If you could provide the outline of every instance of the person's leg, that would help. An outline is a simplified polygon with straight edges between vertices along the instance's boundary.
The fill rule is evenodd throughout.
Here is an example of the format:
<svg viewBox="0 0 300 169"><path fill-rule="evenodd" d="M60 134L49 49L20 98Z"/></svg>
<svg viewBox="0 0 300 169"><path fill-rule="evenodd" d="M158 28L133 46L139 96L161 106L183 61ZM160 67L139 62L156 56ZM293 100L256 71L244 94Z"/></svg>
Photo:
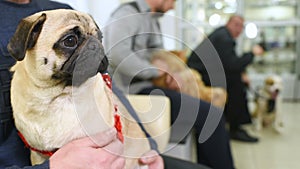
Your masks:
<svg viewBox="0 0 300 169"><path fill-rule="evenodd" d="M247 124L251 123L251 118L248 107L247 94L247 90L245 84L241 81L237 79L235 79L235 81L228 82L227 85L228 98L226 108L226 114L228 115L228 119L231 125L232 122L234 124L232 125L237 125L238 127L243 124ZM233 126L233 129L236 129L236 126Z"/></svg>
<svg viewBox="0 0 300 169"><path fill-rule="evenodd" d="M17 131L14 127L10 133L10 134L6 141L1 144L0 147L0 168L4 168L12 166L17 166L21 167L25 166L29 166L31 165L30 158L30 152L28 148L26 148L24 144L20 138L17 133Z"/></svg>
<svg viewBox="0 0 300 169"><path fill-rule="evenodd" d="M172 124L172 130L176 130L177 124L186 124L185 128L181 134L183 139L189 132L191 128L194 127L198 137L202 143L198 143L198 159L200 163L211 167L215 169L230 169L234 168L233 163L229 142L229 138L227 133L225 129L225 124L222 118L222 110L219 109L205 102L193 97L170 90L158 88L148 88L141 91L140 94L144 94L165 95L169 98L171 102Z"/></svg>
<svg viewBox="0 0 300 169"><path fill-rule="evenodd" d="M233 97L231 94L228 94L231 92L228 92L227 102L225 106L224 113L226 117L226 119L229 125L229 132L234 132L238 130L240 126L240 124L238 118L238 111L240 111L239 105L236 105L236 103L234 103L236 99L234 97L235 97L233 93ZM239 100L238 102L240 102Z"/></svg>
<svg viewBox="0 0 300 169"><path fill-rule="evenodd" d="M229 125L230 137L235 140L247 142L254 142L252 143L258 142L258 138L249 135L246 131L241 128L241 125L244 124L251 123L251 118L248 107L248 103L246 93L245 85L241 82L236 82L232 84L230 82L228 85L228 98L225 110L227 121L228 119Z"/></svg>
<svg viewBox="0 0 300 169"><path fill-rule="evenodd" d="M210 136L208 140L203 143L201 143L197 144L197 147L198 163L205 164L210 166L215 169L233 169L234 165L229 141L229 136L224 126L225 126L225 121L223 117L222 119L212 135ZM200 133L196 132L195 137L199 138Z"/></svg>
<svg viewBox="0 0 300 169"><path fill-rule="evenodd" d="M167 169L211 169L208 167L203 165L197 164L187 161L176 158L174 158L169 156L161 155L163 159L164 163L164 168Z"/></svg>

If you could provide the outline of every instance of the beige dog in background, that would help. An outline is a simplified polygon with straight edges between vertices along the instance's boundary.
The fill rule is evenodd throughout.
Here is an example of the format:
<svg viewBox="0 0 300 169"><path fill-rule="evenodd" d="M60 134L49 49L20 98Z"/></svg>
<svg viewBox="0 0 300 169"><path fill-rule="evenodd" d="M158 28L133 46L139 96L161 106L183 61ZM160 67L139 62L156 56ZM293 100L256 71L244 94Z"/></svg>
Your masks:
<svg viewBox="0 0 300 169"><path fill-rule="evenodd" d="M194 97L199 98L212 104L218 107L224 107L226 102L227 97L227 93L224 89L217 87L212 87L206 86L202 80L201 74L195 70L190 68L186 64L186 57L184 51L165 51L161 50L153 53L152 59L152 63L162 70L171 75L178 72L180 80L178 80L179 84L179 91ZM154 85L165 88L167 87L166 82L166 76L162 76L153 80Z"/></svg>
<svg viewBox="0 0 300 169"><path fill-rule="evenodd" d="M23 19L20 23L14 35L10 41L8 47L10 53L18 62L11 68L14 73L11 86L11 100L14 118L17 129L24 137L30 146L41 151L54 151L70 141L105 130L114 126L115 103L119 109L118 113L122 113L121 118L125 140L124 145L125 147L124 154L127 158L126 164L126 168L133 168L138 166L137 159L144 153L150 150L149 141L145 139L145 135L138 125L131 117L116 97L113 97L111 90L104 81L100 73L106 70L108 63L101 44L102 36L101 32L95 22L89 15L73 10L62 10L45 11L38 13ZM31 151L31 156L32 164L38 164L43 162L49 157L35 151Z"/></svg>
<svg viewBox="0 0 300 169"><path fill-rule="evenodd" d="M281 95L282 91L282 78L276 75L272 75L270 76L269 76L265 79L263 87L259 89L255 99L256 107L252 116L254 121L255 129L260 130L264 127L267 127L272 126L276 132L281 133L283 132L284 126L284 117L282 113L283 113L281 108L282 104L282 99Z"/></svg>

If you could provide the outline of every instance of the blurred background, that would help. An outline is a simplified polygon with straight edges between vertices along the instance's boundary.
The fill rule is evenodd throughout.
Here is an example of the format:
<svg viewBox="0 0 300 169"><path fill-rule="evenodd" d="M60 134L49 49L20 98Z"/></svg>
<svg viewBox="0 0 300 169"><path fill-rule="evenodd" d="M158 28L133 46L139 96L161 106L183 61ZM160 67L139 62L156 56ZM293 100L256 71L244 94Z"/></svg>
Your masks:
<svg viewBox="0 0 300 169"><path fill-rule="evenodd" d="M177 0L175 10L170 11L161 19L162 29L168 36L164 38L166 48L171 50L173 49L182 50L188 48L192 49L203 40L202 39L217 27L224 25L230 16L235 13L242 15L245 19L245 30L238 40L238 53L249 50L255 44L261 43L265 45L266 51L263 57L256 57L254 63L247 69L254 88L262 84L266 76L272 74L278 74L283 77L284 85L284 89L282 95L284 99L294 101L300 99L300 91L299 87L300 81L300 43L296 43L300 36L300 0ZM103 0L56 0L70 4L75 9L89 13L93 16L98 24L101 28L105 27L110 14L119 4L131 0L111 0L107 1Z"/></svg>
<svg viewBox="0 0 300 169"><path fill-rule="evenodd" d="M262 86L267 76L275 74L280 76L283 80L283 88L281 94L284 102L282 110L284 114L286 123L286 131L282 134L276 134L270 129L266 129L259 132L254 132L254 134L259 136L261 141L254 145L231 141L235 163L238 169L296 169L300 168L300 164L298 161L300 158L300 138L299 134L300 128L299 124L300 118L299 110L300 106L299 102L300 96L300 0L176 0L176 5L175 9L166 13L160 21L162 30L167 36L164 37L165 48L171 50L185 50L189 51L196 47L203 39L206 36L219 26L224 25L232 14L237 14L242 15L245 19L244 32L239 38L237 52L242 53L250 50L253 45L260 44L264 47L266 51L262 57L256 57L254 62L247 70L251 83L253 89ZM70 4L75 9L86 12L92 15L95 19L100 28L104 28L112 11L121 3L129 1L129 0L56 0L58 1ZM253 100L253 94L249 93L250 107Z"/></svg>

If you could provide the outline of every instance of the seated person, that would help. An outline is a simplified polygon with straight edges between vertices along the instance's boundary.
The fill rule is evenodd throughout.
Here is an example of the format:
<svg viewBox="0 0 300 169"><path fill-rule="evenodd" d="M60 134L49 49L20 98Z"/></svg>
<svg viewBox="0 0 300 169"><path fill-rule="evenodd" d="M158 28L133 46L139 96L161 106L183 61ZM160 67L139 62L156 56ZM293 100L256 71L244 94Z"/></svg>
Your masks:
<svg viewBox="0 0 300 169"><path fill-rule="evenodd" d="M110 66L109 70L116 85L126 94L154 94L167 96L171 102L171 118L173 130L181 124L188 124L179 127L184 127L181 133L176 133L183 138L190 132L191 128L195 128L196 137L198 141L197 147L198 163L207 165L215 169L230 169L234 168L228 135L225 129L225 122L222 114L222 110L196 98L177 92L178 85L175 79L178 79L176 74L169 75L167 79L168 88L160 88L152 84L151 80L164 75L165 73L151 64L151 58L153 50L158 49L163 49L160 27L158 22L159 16L174 7L174 0L157 1L155 0L138 0L130 3L123 4L112 13L111 20L104 29L104 45L110 62Z"/></svg>
<svg viewBox="0 0 300 169"><path fill-rule="evenodd" d="M240 126L244 124L251 123L251 117L249 112L246 94L247 83L250 81L245 81L242 76L247 66L252 63L254 56L258 56L263 53L263 49L259 45L254 46L251 52L244 53L242 56L238 56L234 49L236 44L235 40L241 33L244 27L244 20L241 16L233 15L228 21L226 25L217 29L209 35L207 39L200 43L192 53L188 60L188 66L195 69L201 73L205 85L222 87L226 88L228 95L227 102L225 106L225 111L226 119L229 124L230 135L232 139L246 142L250 142L254 143L259 139L250 135ZM226 86L222 86L217 82L212 82L210 78L212 76L217 77L226 76ZM222 63L222 70L214 65L217 61ZM201 61L206 61L205 64Z"/></svg>
<svg viewBox="0 0 300 169"><path fill-rule="evenodd" d="M123 149L123 145L121 143L116 137L116 130L112 129L99 133L93 138L97 138L97 144L88 137L72 141L62 147L51 156L49 160L40 165L30 166L29 151L19 137L15 126L13 120L9 94L10 82L12 74L9 71L10 67L16 62L8 53L6 48L8 41L12 35L14 33L18 23L22 18L39 11L62 8L72 9L68 5L47 0L0 0L0 9L2 12L0 18L1 25L0 26L0 58L0 83L1 90L0 111L0 169L4 168L17 169L24 167L24 168L29 169L53 168L58 169L65 168L69 169L76 168L124 168L125 159L121 156L109 153L102 150L107 146L115 145L115 150L121 153ZM204 167L168 157L164 157L164 159L158 155L156 151L150 151L143 156L140 160L141 164L149 165L149 169L170 168L176 168L176 166L180 168L206 168ZM174 166L174 165L179 163L183 164L185 167L179 165ZM124 104L130 107L130 105L126 102Z"/></svg>

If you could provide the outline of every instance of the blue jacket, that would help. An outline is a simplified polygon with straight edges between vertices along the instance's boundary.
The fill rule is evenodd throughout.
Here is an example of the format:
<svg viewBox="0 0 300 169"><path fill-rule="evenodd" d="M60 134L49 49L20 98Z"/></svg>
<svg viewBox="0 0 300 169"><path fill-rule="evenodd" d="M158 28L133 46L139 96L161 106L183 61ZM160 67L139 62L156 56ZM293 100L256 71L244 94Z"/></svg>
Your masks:
<svg viewBox="0 0 300 169"><path fill-rule="evenodd" d="M14 33L20 20L25 17L37 12L44 10L48 10L62 8L71 9L71 7L65 4L54 2L47 0L33 0L28 4L17 4L5 1L6 0L0 0L0 9L1 13L0 18L0 169L6 168L10 168L14 169L30 165L29 155L29 151L24 146L22 142L19 138L13 122L12 115L12 111L10 103L10 83L12 75L9 70L11 66L16 62L9 54L7 50L7 45L9 40ZM38 166L28 167L24 168L40 169L49 168L49 163L45 162L44 164Z"/></svg>

